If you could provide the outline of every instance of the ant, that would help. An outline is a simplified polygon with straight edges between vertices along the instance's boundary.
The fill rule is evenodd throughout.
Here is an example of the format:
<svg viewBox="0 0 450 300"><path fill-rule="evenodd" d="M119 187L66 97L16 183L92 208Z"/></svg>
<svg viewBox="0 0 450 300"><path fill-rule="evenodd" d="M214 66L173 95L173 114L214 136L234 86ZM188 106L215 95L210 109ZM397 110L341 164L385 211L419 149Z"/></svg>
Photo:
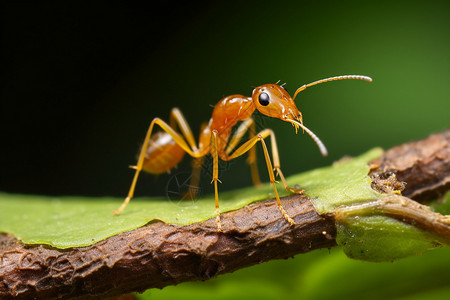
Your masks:
<svg viewBox="0 0 450 300"><path fill-rule="evenodd" d="M216 219L218 231L222 231L219 209L218 187L216 183L221 182L218 177L218 159L229 161L243 155L248 152L247 162L250 166L253 184L257 187L260 183L256 161L256 153L255 144L261 141L270 181L273 186L278 207L285 218L291 225L295 224L291 217L287 214L282 205L277 191L274 170L276 171L286 190L296 194L302 194L304 190L292 188L287 183L281 170L277 145L274 132L270 129L265 129L255 134L255 123L252 115L255 109L267 116L280 119L293 125L296 131L300 128L308 133L315 142L323 156L327 156L327 149L319 138L303 124L302 114L296 106L294 100L298 93L311 86L331 81L347 79L363 80L369 82L373 81L370 77L359 75L344 75L319 80L302 86L296 90L292 98L281 84L267 84L256 87L253 91L251 98L240 95L233 95L225 97L216 104L213 110L212 116L208 123L204 123L201 127L198 146L196 142L194 136L187 122L179 109L173 108L171 112L169 125L160 118L154 118L150 124L138 157L137 166L132 166L136 171L128 195L122 205L112 214L120 214L133 196L136 184L140 171L156 174L167 172L177 165L187 152L194 160L189 194L195 198L195 191L198 184L200 170L205 156L211 153L213 160L213 172L211 184L214 182L215 196ZM264 139L270 136L271 142L273 166ZM237 145L247 132L250 138L236 149ZM232 129L239 121L243 121L232 136ZM155 125L159 126L163 131L152 134Z"/></svg>

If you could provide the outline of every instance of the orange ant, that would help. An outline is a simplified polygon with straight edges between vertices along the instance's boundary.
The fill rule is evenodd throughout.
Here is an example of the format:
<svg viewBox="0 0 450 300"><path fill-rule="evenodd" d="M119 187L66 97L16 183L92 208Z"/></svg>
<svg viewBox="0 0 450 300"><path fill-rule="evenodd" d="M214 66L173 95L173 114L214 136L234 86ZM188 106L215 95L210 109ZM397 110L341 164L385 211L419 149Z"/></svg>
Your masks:
<svg viewBox="0 0 450 300"><path fill-rule="evenodd" d="M252 180L255 186L261 185L256 164L256 150L253 146L259 141L261 142L270 180L273 186L278 207L287 221L293 226L294 222L284 209L282 205L277 191L274 170L281 179L285 188L289 191L301 195L305 190L291 188L287 183L280 167L279 155L274 132L270 129L265 129L255 134L255 123L252 115L255 109L267 116L277 118L290 123L295 127L296 133L300 127L310 135L317 145L322 155L326 157L327 151L321 140L311 131L303 125L302 114L295 105L294 100L298 93L313 85L336 80L355 79L371 82L371 77L356 75L345 75L323 79L304 85L297 89L292 98L282 85L272 84L267 84L259 86L254 89L251 98L240 95L232 95L224 98L216 104L209 122L202 125L198 145L188 124L179 109L173 108L170 115L170 125L159 118L153 119L148 130L138 158L137 165L132 167L136 170L128 195L121 206L112 213L117 214L122 212L133 196L137 180L141 170L155 174L159 174L169 171L179 163L186 152L194 159L190 193L195 197L195 189L198 185L199 173L205 156L211 153L213 160L213 174L211 183L214 183L216 216L218 231L222 231L219 210L219 203L217 182L221 182L218 177L218 158L228 162L249 152L247 161L251 169ZM273 167L264 139L270 136L273 160ZM247 131L250 138L236 149L237 145L242 139ZM163 131L152 134L154 125L158 125ZM243 121L232 136L232 129L239 121ZM176 131L178 126L180 131Z"/></svg>

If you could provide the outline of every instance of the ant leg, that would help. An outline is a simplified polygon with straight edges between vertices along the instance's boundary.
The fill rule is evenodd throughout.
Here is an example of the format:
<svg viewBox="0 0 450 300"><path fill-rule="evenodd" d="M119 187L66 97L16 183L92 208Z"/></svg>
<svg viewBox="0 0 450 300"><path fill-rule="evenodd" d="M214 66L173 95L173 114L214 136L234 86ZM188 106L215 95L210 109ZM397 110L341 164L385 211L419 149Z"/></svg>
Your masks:
<svg viewBox="0 0 450 300"><path fill-rule="evenodd" d="M230 140L226 149L225 152L228 155L233 151L246 132L248 131L249 135L249 140L255 136L255 124L253 118L249 118L240 124L240 125ZM257 187L261 185L257 164L256 159L257 161L256 148L252 147L249 151L249 154L246 162L249 164L251 170L251 174L253 185Z"/></svg>
<svg viewBox="0 0 450 300"><path fill-rule="evenodd" d="M299 188L293 188L288 185L282 172L280 168L275 168L277 171L277 175L279 175L281 179L286 190L287 190L293 193L298 194L300 195L304 193L305 190L300 188L298 185L294 185Z"/></svg>
<svg viewBox="0 0 450 300"><path fill-rule="evenodd" d="M192 171L188 191L183 195L182 199L184 200L195 199L198 193L199 189L199 185L201 173L201 169L204 161L204 157L200 157L198 158L194 158L192 162Z"/></svg>
<svg viewBox="0 0 450 300"><path fill-rule="evenodd" d="M180 130L194 152L199 151L196 145L195 138L189 125L182 113L178 108L172 108L170 116L170 126L175 129L178 126ZM203 164L203 158L195 158L192 162L192 170L189 187L189 190L183 195L182 199L194 199L198 193L198 189L201 172L201 168Z"/></svg>
<svg viewBox="0 0 450 300"><path fill-rule="evenodd" d="M259 175L257 164L257 157L256 148L252 147L249 151L247 162L250 166L251 170L251 174L253 185L257 187L262 185L261 182ZM249 129L249 139L253 138L256 134L256 130L254 122L253 121Z"/></svg>
<svg viewBox="0 0 450 300"><path fill-rule="evenodd" d="M141 149L136 166L133 167L136 171L131 185L129 191L128 195L120 207L112 212L114 214L118 214L122 212L129 202L133 196L137 181L144 162L145 156L148 146L152 131L155 124L159 126L166 132L171 135L175 142L185 151L190 155L195 158L202 155L196 151L191 150L181 135L178 133L166 123L162 120L156 117L151 123L148 130Z"/></svg>
<svg viewBox="0 0 450 300"><path fill-rule="evenodd" d="M177 124L186 140L194 152L198 150L196 144L194 136L190 127L180 110L178 108L174 108L171 110L170 119L170 126L174 129L176 129Z"/></svg>
<svg viewBox="0 0 450 300"><path fill-rule="evenodd" d="M226 160L230 160L240 156L244 154L252 148L259 141L261 142L263 149L266 163L270 180L273 186L278 207L285 218L291 225L295 224L291 217L287 214L282 205L276 187L275 174L274 176L272 165L270 158L264 139L270 135L273 136L273 131L269 129L265 129L257 135L246 142L244 144L234 151L232 155L226 158Z"/></svg>
<svg viewBox="0 0 450 300"><path fill-rule="evenodd" d="M287 183L283 174L281 170L280 163L279 154L276 141L275 135L273 131L269 129L266 130L270 130L271 144L272 154L274 166L274 169L280 177L286 190L296 194L303 194L304 190L300 189L291 188ZM250 139L255 136L255 128L254 124L253 119L244 121L238 129L228 145L226 151L226 153L228 156L237 144L242 138L246 130L250 131L249 132ZM256 164L256 148L252 147L249 151L249 155L248 162L251 163L252 179L256 178L257 181L253 180L254 185L256 186L260 184L259 177Z"/></svg>
<svg viewBox="0 0 450 300"><path fill-rule="evenodd" d="M280 177L286 190L296 194L303 194L304 190L303 189L299 189L291 188L287 183L283 174L281 170L280 163L279 154L277 146L277 144L274 132L271 130L270 134L271 140L272 154L274 165L274 169Z"/></svg>
<svg viewBox="0 0 450 300"><path fill-rule="evenodd" d="M189 189L183 196L183 199L193 199L197 196L199 189L199 184L201 175L201 171L204 161L204 155L206 155L205 150L209 151L209 148L206 144L212 142L209 134L205 141L205 129L209 126L206 122L201 125L200 131L199 140L198 152L204 154L192 160L192 171L190 180Z"/></svg>
<svg viewBox="0 0 450 300"><path fill-rule="evenodd" d="M211 183L215 182L214 183L215 195L216 218L216 219L218 230L218 232L222 232L221 222L220 217L219 209L218 190L217 182L221 182L218 178L218 159L217 138L217 131L213 129L211 136L210 151L213 158L213 178Z"/></svg>

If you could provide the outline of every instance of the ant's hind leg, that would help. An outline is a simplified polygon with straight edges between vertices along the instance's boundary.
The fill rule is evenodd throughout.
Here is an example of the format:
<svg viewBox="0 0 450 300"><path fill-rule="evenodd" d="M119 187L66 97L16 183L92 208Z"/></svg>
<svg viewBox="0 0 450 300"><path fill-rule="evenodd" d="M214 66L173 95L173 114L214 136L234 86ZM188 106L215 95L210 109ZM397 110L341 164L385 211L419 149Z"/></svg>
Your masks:
<svg viewBox="0 0 450 300"><path fill-rule="evenodd" d="M177 108L173 108L170 115L170 123L169 121L170 126L174 129L176 129L176 125L179 125L178 126L189 145L194 152L198 150L196 144L194 136L190 127L180 110Z"/></svg>
<svg viewBox="0 0 450 300"><path fill-rule="evenodd" d="M136 170L135 173L134 177L127 196L121 206L117 209L111 212L114 214L119 214L123 211L130 201L134 194L134 192L139 175L143 165L145 156L148 146L151 135L155 121L156 120L153 120L150 125L146 134L146 136L142 145L136 166L131 167Z"/></svg>
<svg viewBox="0 0 450 300"><path fill-rule="evenodd" d="M186 142L182 136L178 133L170 126L162 120L156 117L151 123L148 129L146 136L142 145L136 166L133 167L136 171L131 185L129 190L128 195L120 207L112 212L114 214L118 214L122 212L128 204L132 197L133 197L138 177L143 167L144 162L151 135L155 124L159 126L164 131L169 134L178 145L186 152L192 157L196 158L202 156L195 149L191 149Z"/></svg>

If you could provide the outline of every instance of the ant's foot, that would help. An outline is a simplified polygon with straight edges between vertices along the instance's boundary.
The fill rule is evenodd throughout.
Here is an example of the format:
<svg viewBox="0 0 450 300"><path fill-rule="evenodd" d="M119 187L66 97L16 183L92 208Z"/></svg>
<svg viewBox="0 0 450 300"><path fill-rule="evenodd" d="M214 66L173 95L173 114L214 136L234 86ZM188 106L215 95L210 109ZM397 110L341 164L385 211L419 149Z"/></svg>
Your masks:
<svg viewBox="0 0 450 300"><path fill-rule="evenodd" d="M294 225L295 225L295 223L292 218L288 215L282 206L279 206L281 212L285 218L290 224L291 226Z"/></svg>
<svg viewBox="0 0 450 300"><path fill-rule="evenodd" d="M288 186L284 187L287 188L285 189L291 192L292 193L300 195L304 193L305 191L305 190L300 188L300 186L296 184L294 187L295 188L292 188Z"/></svg>
<svg viewBox="0 0 450 300"><path fill-rule="evenodd" d="M223 232L222 229L220 218L220 215L217 215L216 219L217 225L217 232Z"/></svg>
<svg viewBox="0 0 450 300"><path fill-rule="evenodd" d="M291 227L293 225L295 225L295 223L292 218L287 215L285 215L286 220L290 223Z"/></svg>
<svg viewBox="0 0 450 300"><path fill-rule="evenodd" d="M115 209L117 210L113 210L112 213L114 215L120 214L121 212L121 210L119 209Z"/></svg>
<svg viewBox="0 0 450 300"><path fill-rule="evenodd" d="M120 214L122 212L129 202L131 198L129 197L127 197L122 204L117 210L113 210L112 213L114 215Z"/></svg>

